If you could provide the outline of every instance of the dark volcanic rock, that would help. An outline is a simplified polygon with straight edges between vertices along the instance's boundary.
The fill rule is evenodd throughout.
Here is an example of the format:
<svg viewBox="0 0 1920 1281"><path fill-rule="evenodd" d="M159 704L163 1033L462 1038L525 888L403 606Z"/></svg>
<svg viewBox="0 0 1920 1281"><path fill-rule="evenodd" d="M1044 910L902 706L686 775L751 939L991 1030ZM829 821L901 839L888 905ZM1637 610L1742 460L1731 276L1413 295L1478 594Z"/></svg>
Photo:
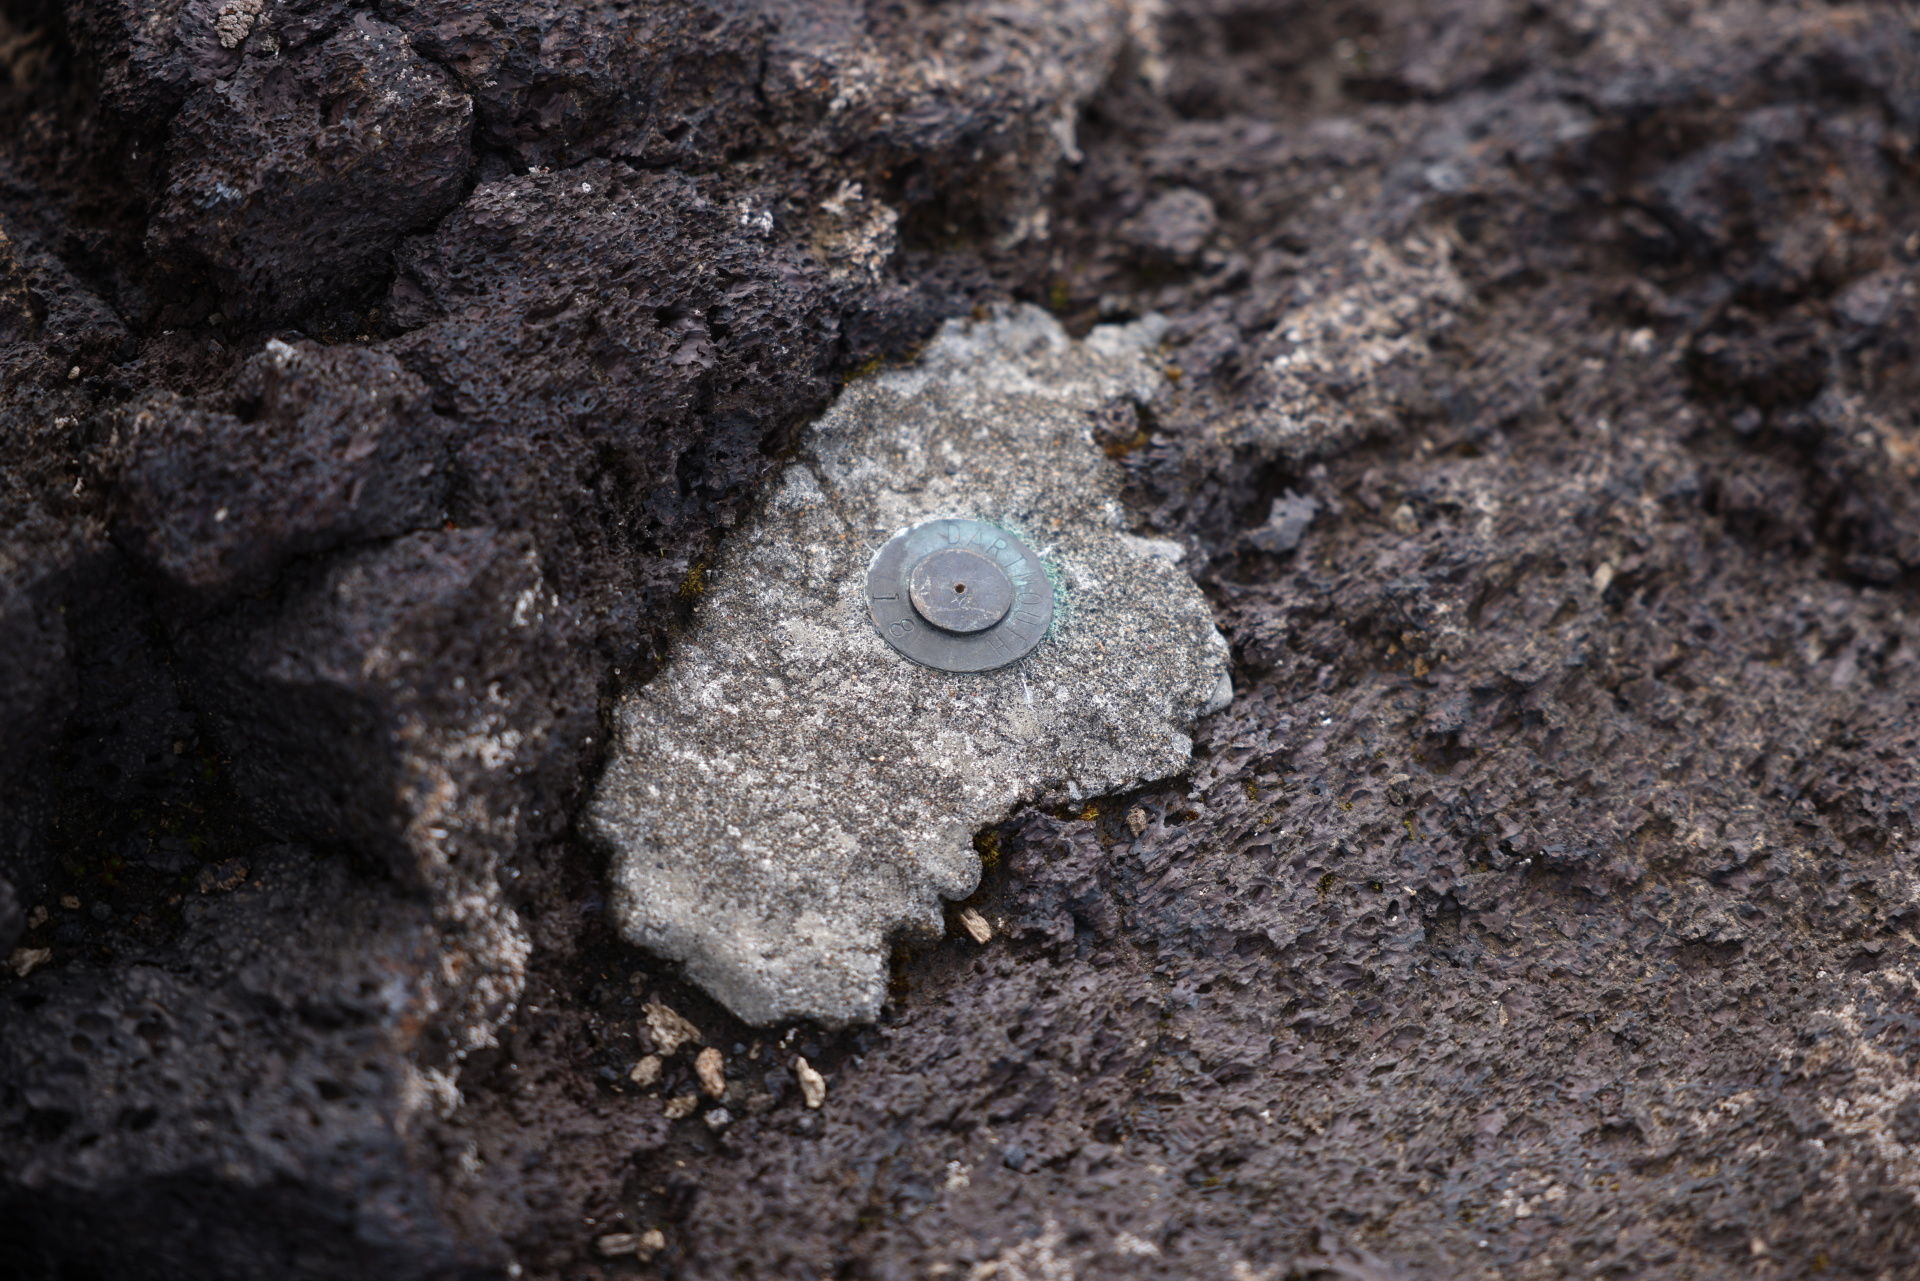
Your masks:
<svg viewBox="0 0 1920 1281"><path fill-rule="evenodd" d="M471 104L442 71L419 58L400 30L361 14L318 43L266 57L250 57L237 73L195 92L172 122L167 139L167 187L149 227L148 248L162 263L210 271L230 314L257 323L298 316L321 301L350 297L388 270L390 251L403 233L428 225L458 201L470 161Z"/></svg>
<svg viewBox="0 0 1920 1281"><path fill-rule="evenodd" d="M1190 188L1182 187L1155 196L1138 215L1121 229L1122 235L1147 253L1177 263L1192 262L1218 227L1218 217L1212 202L1205 195Z"/></svg>
<svg viewBox="0 0 1920 1281"><path fill-rule="evenodd" d="M89 58L104 106L127 117L166 117L196 88L232 75L243 57L240 47L262 7L260 2L234 4L227 0L167 0L160 4L142 4L132 0L85 0L68 8L65 25L70 38Z"/></svg>
<svg viewBox="0 0 1920 1281"><path fill-rule="evenodd" d="M0 952L11 954L15 943L25 928L26 914L20 903L18 892L10 882L0 879Z"/></svg>
<svg viewBox="0 0 1920 1281"><path fill-rule="evenodd" d="M67 377L75 367L88 374L98 374L108 363L131 357L131 338L119 317L55 256L0 218L0 369L9 378L50 380Z"/></svg>
<svg viewBox="0 0 1920 1281"><path fill-rule="evenodd" d="M449 480L450 428L430 410L424 385L381 352L273 341L238 372L231 411L201 409L169 397L124 415L131 459L117 478L115 532L135 558L153 567L169 585L209 603L220 604L240 592L260 592L291 559L440 523Z"/></svg>
<svg viewBox="0 0 1920 1281"><path fill-rule="evenodd" d="M0 61L0 941L23 950L0 976L0 1256L26 1277L483 1276L915 1276L1904 1276L1920 1267L1912 993L1920 852L1916 274L1920 269L1920 31L1897 3L1344 2L506 5L102 2L8 7ZM1169 321L1159 390L1091 413L1093 438L1122 466L1141 532L1179 540L1235 649L1236 702L1200 727L1190 776L981 833L984 882L945 944L898 956L882 1021L850 1032L746 1029L605 926L603 866L573 829L618 690L657 671L712 551L840 380L913 351L938 320L1005 297L1046 304L1073 330L1159 311Z"/></svg>
<svg viewBox="0 0 1920 1281"><path fill-rule="evenodd" d="M57 606L12 582L0 589L0 722L10 727L0 748L0 885L0 953L10 952L21 931L24 914L21 888L42 875L46 852L38 831L45 823L50 799L44 770L35 767L57 740L58 732L72 706L75 684L63 621Z"/></svg>
<svg viewBox="0 0 1920 1281"><path fill-rule="evenodd" d="M593 683L563 651L550 597L529 535L480 528L415 534L295 571L267 609L247 608L191 634L187 646L209 658L196 682L213 723L235 754L234 778L269 828L289 837L348 848L385 861L402 882L417 886L491 875L490 851L449 850L445 842L481 837L486 824L459 824L450 816L462 805L506 823L516 811L533 820L552 753L566 751L592 723ZM526 835L509 828L498 833L505 852ZM545 827L562 821L557 805ZM424 743L443 734L454 741Z"/></svg>
<svg viewBox="0 0 1920 1281"><path fill-rule="evenodd" d="M439 232L408 244L393 292L393 314L411 330L389 348L424 380L444 414L473 428L460 445L457 519L497 519L509 511L540 521L560 546L611 542L629 555L680 544L688 528L711 521L739 498L781 447L796 404L825 403L844 309L873 282L873 267L892 249L891 219L853 226L853 265L837 271L813 253L780 184L638 171L619 163L592 162L564 175L532 175L483 184ZM556 561L562 575L582 574L577 555ZM687 565L664 566L675 587Z"/></svg>
<svg viewBox="0 0 1920 1281"><path fill-rule="evenodd" d="M448 1275L468 1252L436 1225L428 1186L408 1158L409 1133L454 1098L444 1076L421 1072L408 1055L426 995L409 983L426 914L423 905L352 875L343 864L295 846L255 850L226 880L209 880L183 908L184 933L163 964L134 962L105 975L68 972L36 985L37 1002L0 1006L0 1062L10 1089L0 1115L26 1159L11 1167L7 1257L19 1276L78 1266L129 1278L204 1275L243 1280L283 1269L305 1277ZM129 1225L137 1225L140 1258L128 1257Z"/></svg>
<svg viewBox="0 0 1920 1281"><path fill-rule="evenodd" d="M1018 11L983 5L869 7L844 0L718 0L635 11L615 3L526 5L511 19L468 0L430 0L389 8L423 55L452 71L473 96L483 138L523 167L563 166L602 156L649 167L706 168L774 147L808 168L838 171L834 179L899 192L910 205L940 199L942 220L979 218L996 232L1027 236L1056 162L1078 151L1072 140L1078 107L1099 87L1119 47L1128 10L1112 0L1082 0Z"/></svg>
<svg viewBox="0 0 1920 1281"><path fill-rule="evenodd" d="M754 143L764 109L755 92L755 80L766 51L769 23L754 5L732 2L658 6L639 11L618 3L527 5L511 18L465 0L384 5L421 54L453 72L474 98L484 141L511 152L520 167L562 165L609 154L655 165L719 163Z"/></svg>

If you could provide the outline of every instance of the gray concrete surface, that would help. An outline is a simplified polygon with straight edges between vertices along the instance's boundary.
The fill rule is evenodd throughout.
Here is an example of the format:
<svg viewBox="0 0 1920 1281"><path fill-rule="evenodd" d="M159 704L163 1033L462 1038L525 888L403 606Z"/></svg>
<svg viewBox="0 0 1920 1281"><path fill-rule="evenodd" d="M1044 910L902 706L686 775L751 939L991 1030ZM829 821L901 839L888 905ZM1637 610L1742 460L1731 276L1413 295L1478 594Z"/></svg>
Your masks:
<svg viewBox="0 0 1920 1281"><path fill-rule="evenodd" d="M1028 800L1076 800L1180 773L1190 760L1192 722L1230 699L1227 651L1205 599L1180 567L1178 544L1132 536L1118 498L1119 471L1094 445L1089 428L1102 405L1148 396L1162 372L1150 355L1162 329L1155 319L1100 329L1076 344L1042 311L1016 307L975 323L951 322L913 366L853 384L812 430L759 513L727 544L707 574L693 624L664 671L618 707L619 741L590 811L590 827L611 846L615 914L628 941L686 964L687 975L751 1023L806 1015L834 1025L874 1019L885 996L889 939L939 930L942 899L970 895L981 873L971 836ZM898 530L940 516L989 520L1022 536L1044 558L1056 592L1053 630L1029 657L998 671L965 675L920 668L890 649L870 623L863 588L870 558Z"/></svg>

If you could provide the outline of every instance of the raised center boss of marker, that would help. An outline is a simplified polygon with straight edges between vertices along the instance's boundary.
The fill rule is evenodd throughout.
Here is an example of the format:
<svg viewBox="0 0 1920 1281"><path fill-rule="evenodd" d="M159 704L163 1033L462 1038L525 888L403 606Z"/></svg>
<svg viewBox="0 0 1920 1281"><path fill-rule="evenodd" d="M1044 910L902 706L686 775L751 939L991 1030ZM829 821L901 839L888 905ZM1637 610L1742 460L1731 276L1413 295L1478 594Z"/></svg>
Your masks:
<svg viewBox="0 0 1920 1281"><path fill-rule="evenodd" d="M1013 604L1015 593L1012 582L992 559L966 547L950 547L935 551L919 560L910 572L908 586L912 605L926 621L951 633L974 633L992 627L1004 618Z"/></svg>

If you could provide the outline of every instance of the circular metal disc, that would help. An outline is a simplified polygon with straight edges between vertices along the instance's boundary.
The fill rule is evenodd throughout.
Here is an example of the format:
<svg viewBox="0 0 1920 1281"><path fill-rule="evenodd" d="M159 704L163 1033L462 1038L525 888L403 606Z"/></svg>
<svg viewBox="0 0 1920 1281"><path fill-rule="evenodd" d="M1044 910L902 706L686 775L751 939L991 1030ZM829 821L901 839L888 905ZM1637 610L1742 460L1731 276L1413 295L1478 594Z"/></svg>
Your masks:
<svg viewBox="0 0 1920 1281"><path fill-rule="evenodd" d="M1000 622L1010 610L1015 595L1012 583L998 565L987 556L968 547L950 546L931 552L912 567L908 580L910 602L923 618L946 631L962 633L980 632Z"/></svg>
<svg viewBox="0 0 1920 1281"><path fill-rule="evenodd" d="M928 667L953 672L980 672L1002 667L1026 655L1038 644L1050 625L1053 607L1052 584L1038 556L1015 536L982 521L943 518L923 523L897 535L881 548L868 569L867 588L871 617L881 634L901 654ZM970 618L947 609L957 598L973 596L983 578L977 574L947 574L945 566L978 566L983 559L1007 583L1008 604L994 620L971 631L943 625L941 619L964 623ZM925 613L914 603L914 570L926 563ZM981 560L947 558L956 552ZM961 583L967 586L966 594L952 590Z"/></svg>

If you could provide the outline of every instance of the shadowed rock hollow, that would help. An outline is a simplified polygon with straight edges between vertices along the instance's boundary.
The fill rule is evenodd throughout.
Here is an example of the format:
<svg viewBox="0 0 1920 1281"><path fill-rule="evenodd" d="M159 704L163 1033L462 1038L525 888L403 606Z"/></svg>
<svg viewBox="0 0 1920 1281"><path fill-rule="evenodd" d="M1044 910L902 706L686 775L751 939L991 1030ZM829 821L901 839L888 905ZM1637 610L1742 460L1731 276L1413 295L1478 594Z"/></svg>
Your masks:
<svg viewBox="0 0 1920 1281"><path fill-rule="evenodd" d="M24 1277L1221 1277L1902 1276L1918 1267L1920 786L1920 365L1920 30L1901 4L1641 2L806 4L745 0L640 8L15 0L0 18L0 1252ZM1013 302L1046 307L1070 333L1162 314L1149 384L1086 412L1138 536L1176 541L1233 650L1235 701L1197 724L1190 773L1112 798L1028 807L973 840L985 873L941 941L898 949L874 1025L745 1027L609 920L606 860L580 826L615 716L676 651L717 555L843 385L910 362L940 324Z"/></svg>

